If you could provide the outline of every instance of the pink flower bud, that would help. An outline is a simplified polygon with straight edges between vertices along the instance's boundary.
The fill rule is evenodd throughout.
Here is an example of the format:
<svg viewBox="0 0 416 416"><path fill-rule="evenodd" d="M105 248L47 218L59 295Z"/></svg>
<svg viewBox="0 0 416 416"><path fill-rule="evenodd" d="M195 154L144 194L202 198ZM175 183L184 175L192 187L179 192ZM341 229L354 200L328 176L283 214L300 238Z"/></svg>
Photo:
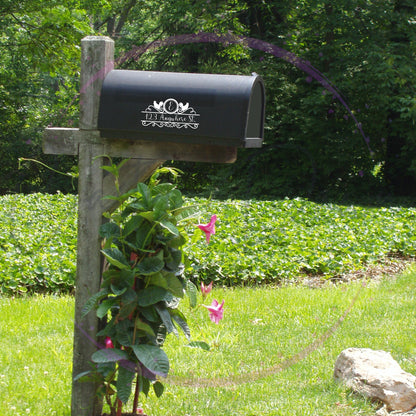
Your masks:
<svg viewBox="0 0 416 416"><path fill-rule="evenodd" d="M210 282L210 284L206 286L205 286L203 282L201 282L201 292L203 297L206 297L211 291L212 290L213 282Z"/></svg>
<svg viewBox="0 0 416 416"><path fill-rule="evenodd" d="M105 348L107 349L114 348L114 346L110 337L106 337L105 342Z"/></svg>

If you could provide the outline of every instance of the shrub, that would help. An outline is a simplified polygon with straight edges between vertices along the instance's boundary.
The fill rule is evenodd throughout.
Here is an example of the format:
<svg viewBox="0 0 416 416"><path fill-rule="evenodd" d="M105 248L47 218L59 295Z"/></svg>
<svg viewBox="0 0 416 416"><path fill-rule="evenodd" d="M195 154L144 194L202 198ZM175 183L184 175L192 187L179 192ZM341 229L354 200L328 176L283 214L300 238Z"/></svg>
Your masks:
<svg viewBox="0 0 416 416"><path fill-rule="evenodd" d="M316 203L301 199L286 199L273 201L239 200L217 201L198 198L186 198L187 203L206 205L208 213L216 213L218 217L217 231L208 248L202 239L195 242L188 254L193 268L190 277L195 281L208 281L229 285L269 283L315 274L330 278L380 261L391 255L416 256L416 209L400 207L366 207ZM0 293L6 294L42 292L56 293L72 291L75 280L76 246L76 196L59 194L54 195L34 194L30 195L8 195L0 197Z"/></svg>
<svg viewBox="0 0 416 416"><path fill-rule="evenodd" d="M76 220L77 198L73 195L64 195L59 193L54 195L37 194L23 195L5 195L0 197L0 293L6 294L42 292L56 293L69 292L73 290L75 280L76 258L77 224Z"/></svg>

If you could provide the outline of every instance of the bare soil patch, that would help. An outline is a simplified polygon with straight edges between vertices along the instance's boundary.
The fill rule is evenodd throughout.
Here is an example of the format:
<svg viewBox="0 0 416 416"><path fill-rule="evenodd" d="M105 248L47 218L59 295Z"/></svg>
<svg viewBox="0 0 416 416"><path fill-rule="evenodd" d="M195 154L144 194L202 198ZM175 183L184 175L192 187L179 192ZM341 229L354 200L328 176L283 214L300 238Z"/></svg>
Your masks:
<svg viewBox="0 0 416 416"><path fill-rule="evenodd" d="M323 276L309 276L306 278L302 279L302 284L312 288L319 288L329 284L347 283L360 280L368 279L376 283L386 277L393 277L403 272L408 267L416 261L416 259L412 257L390 256L376 264L370 265L361 269L327 279Z"/></svg>

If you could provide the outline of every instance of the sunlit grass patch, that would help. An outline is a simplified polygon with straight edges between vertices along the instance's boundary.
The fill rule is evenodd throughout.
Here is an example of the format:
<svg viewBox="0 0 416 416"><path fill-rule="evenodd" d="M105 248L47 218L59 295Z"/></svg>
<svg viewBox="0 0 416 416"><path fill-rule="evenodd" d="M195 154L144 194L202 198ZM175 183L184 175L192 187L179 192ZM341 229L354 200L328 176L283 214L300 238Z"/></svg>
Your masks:
<svg viewBox="0 0 416 416"><path fill-rule="evenodd" d="M186 339L169 336L165 348L171 362L171 376L165 382L165 392L160 400L151 394L148 399L141 397L141 403L149 416L262 415L312 415L316 416L373 415L376 406L333 381L333 369L336 358L342 350L351 347L365 347L389 351L405 370L416 374L416 343L412 341L411 333L415 328L416 292L416 267L398 277L391 276L379 281L358 282L315 289L303 286L291 286L279 288L214 288L205 303L209 303L214 298L226 301L224 318L219 325L212 324L204 307L188 313L193 339L207 341L211 346L210 351L188 348ZM71 364L72 360L73 299L69 297L40 296L31 298L0 298L0 340L0 407L5 414L22 415L70 415Z"/></svg>
<svg viewBox="0 0 416 416"><path fill-rule="evenodd" d="M4 414L16 416L29 414L34 415L69 415L72 358L73 328L73 298L67 297L40 296L24 298L0 298L0 338L1 342L0 355L0 408Z"/></svg>

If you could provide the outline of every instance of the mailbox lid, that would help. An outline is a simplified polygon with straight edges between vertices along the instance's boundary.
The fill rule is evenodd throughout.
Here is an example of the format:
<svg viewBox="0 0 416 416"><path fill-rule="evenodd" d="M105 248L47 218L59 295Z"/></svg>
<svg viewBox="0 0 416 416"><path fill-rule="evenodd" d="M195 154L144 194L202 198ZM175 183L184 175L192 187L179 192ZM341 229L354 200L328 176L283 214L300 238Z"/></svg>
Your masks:
<svg viewBox="0 0 416 416"><path fill-rule="evenodd" d="M105 78L101 92L98 122L98 127L103 137L109 137L146 140L177 141L188 143L199 143L243 147L259 147L263 137L265 95L263 81L258 75L250 76L138 71L126 70L112 70Z"/></svg>

